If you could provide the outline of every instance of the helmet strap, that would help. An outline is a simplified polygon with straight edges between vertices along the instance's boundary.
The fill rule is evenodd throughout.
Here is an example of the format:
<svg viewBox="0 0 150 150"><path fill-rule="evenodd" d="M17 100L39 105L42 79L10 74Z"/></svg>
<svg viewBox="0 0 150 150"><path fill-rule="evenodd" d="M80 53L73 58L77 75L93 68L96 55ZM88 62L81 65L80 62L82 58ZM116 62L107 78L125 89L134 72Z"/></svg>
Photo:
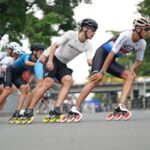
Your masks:
<svg viewBox="0 0 150 150"><path fill-rule="evenodd" d="M83 29L84 34L86 39L88 39L87 35L88 27L86 27L86 30Z"/></svg>
<svg viewBox="0 0 150 150"><path fill-rule="evenodd" d="M88 39L87 35L87 31L84 31L85 37L87 39Z"/></svg>
<svg viewBox="0 0 150 150"><path fill-rule="evenodd" d="M139 33L135 28L135 30L136 32L140 38L141 39L142 39L141 34L142 30L141 28Z"/></svg>
<svg viewBox="0 0 150 150"><path fill-rule="evenodd" d="M37 54L37 50L35 55L32 51L32 55L34 55L36 59L38 59Z"/></svg>

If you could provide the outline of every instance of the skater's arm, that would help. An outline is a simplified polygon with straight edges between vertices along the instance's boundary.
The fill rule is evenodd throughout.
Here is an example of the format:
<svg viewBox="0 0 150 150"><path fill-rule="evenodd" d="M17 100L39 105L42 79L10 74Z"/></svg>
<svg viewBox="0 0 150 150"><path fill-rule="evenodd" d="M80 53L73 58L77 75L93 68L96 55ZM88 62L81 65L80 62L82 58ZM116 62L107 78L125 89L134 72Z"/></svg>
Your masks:
<svg viewBox="0 0 150 150"><path fill-rule="evenodd" d="M90 80L91 81L98 82L96 81L101 81L103 78L107 70L113 59L115 55L115 52L111 51L108 55L105 61L101 70L99 71L101 72L97 72L91 75Z"/></svg>
<svg viewBox="0 0 150 150"><path fill-rule="evenodd" d="M29 66L30 67L34 66L36 64L33 62L29 61L25 61L25 65Z"/></svg>
<svg viewBox="0 0 150 150"><path fill-rule="evenodd" d="M89 66L92 66L92 59L87 59L87 62Z"/></svg>
<svg viewBox="0 0 150 150"><path fill-rule="evenodd" d="M113 59L115 55L115 52L113 51L111 51L108 55L105 61L101 70L105 72L106 72L108 68L112 62Z"/></svg>
<svg viewBox="0 0 150 150"><path fill-rule="evenodd" d="M56 49L60 46L56 43L54 43L51 47L49 56L48 60L47 65L46 65L49 70L52 70L54 66L53 64L53 60Z"/></svg>
<svg viewBox="0 0 150 150"><path fill-rule="evenodd" d="M136 60L134 64L132 65L130 70L136 72L136 71L139 67L140 65L141 67L142 61Z"/></svg>

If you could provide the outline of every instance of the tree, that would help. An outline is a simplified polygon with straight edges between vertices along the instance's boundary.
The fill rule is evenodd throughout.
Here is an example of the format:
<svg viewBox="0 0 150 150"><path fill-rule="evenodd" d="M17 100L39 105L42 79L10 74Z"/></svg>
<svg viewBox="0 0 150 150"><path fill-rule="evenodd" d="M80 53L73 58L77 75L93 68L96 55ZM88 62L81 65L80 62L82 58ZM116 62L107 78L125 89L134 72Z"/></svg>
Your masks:
<svg viewBox="0 0 150 150"><path fill-rule="evenodd" d="M149 42L150 40L150 36L149 36L146 41L147 41L147 46L144 58L144 62L139 71L138 70L138 74L142 76L146 76L150 75L150 66L149 68L150 64L149 58L150 54L150 46ZM150 19L150 1L148 0L144 0L138 3L140 4L137 5L137 9L138 11L142 16L147 18Z"/></svg>
<svg viewBox="0 0 150 150"><path fill-rule="evenodd" d="M50 40L52 36L56 36L59 35L59 31L64 31L68 30L75 29L77 25L74 19L73 18L74 14L73 9L78 6L81 2L87 3L91 3L91 0L44 0L20 0L22 1L14 0L3 0L1 1L0 2L0 38L2 38L5 34L9 35L9 40L12 41L17 41L19 42L22 37L23 33L27 39L28 37L30 42L43 42L47 45L46 46L50 45ZM42 12L42 18L38 17L38 12Z"/></svg>

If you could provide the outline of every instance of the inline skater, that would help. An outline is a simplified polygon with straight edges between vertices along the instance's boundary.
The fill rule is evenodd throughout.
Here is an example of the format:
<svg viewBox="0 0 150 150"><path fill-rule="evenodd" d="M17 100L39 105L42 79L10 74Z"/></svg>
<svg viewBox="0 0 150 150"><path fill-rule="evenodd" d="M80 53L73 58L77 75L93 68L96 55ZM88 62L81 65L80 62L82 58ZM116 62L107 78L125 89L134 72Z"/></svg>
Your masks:
<svg viewBox="0 0 150 150"><path fill-rule="evenodd" d="M33 97L35 93L37 88L41 87L43 82L43 65L44 64L40 63L39 58L35 64L34 69L34 77L36 81L36 85L34 89L28 94L27 99L25 105L25 111L23 115L18 119L17 123L23 123L21 124L29 123L29 124L33 122L34 120L34 114L32 110L32 109L29 108L30 105ZM31 79L30 82L32 81Z"/></svg>
<svg viewBox="0 0 150 150"><path fill-rule="evenodd" d="M13 63L20 55L20 53L22 49L22 48L18 43L14 42L10 42L7 46L6 52L4 52L0 53L0 96L3 91L4 87L4 80L7 67ZM4 106L6 100L4 100L4 101L0 106L0 111L3 107L3 104Z"/></svg>
<svg viewBox="0 0 150 150"><path fill-rule="evenodd" d="M35 63L39 57L40 57L44 50L43 46L40 44L32 44L31 47L31 54L24 54L19 58L11 65L7 68L6 75L5 87L0 97L0 104L11 94L12 88L12 84L13 84L19 89L21 94L20 94L16 110L13 115L13 116L9 121L10 123L14 123L20 115L20 111L23 105L23 104L28 92L28 86L27 81L24 80L22 74L23 76L23 72L27 70L31 70L32 73L34 68Z"/></svg>
<svg viewBox="0 0 150 150"><path fill-rule="evenodd" d="M71 69L67 67L67 63L74 59L77 56L83 52L86 52L87 60L88 64L91 65L92 63L92 45L90 41L93 37L98 27L98 25L95 20L87 18L82 21L80 30L79 32L73 31L69 31L65 33L61 36L59 40L52 44L50 48L49 49L50 52L48 53L49 57L45 56L48 57L44 64L44 75L43 86L37 89L30 104L29 109L33 110L35 106L40 99L46 91L50 89L52 87L55 80L56 79L60 82L61 86L54 108L50 111L48 116L44 116L43 121L44 122L60 122L61 117L60 117L62 113L61 112L60 108L64 101L70 89L73 84L72 73L72 69Z"/></svg>
<svg viewBox="0 0 150 150"><path fill-rule="evenodd" d="M124 84L122 88L122 92L118 105L115 109L113 113L109 113L106 117L106 120L112 120L113 118L116 120L120 120L122 117L124 120L128 120L131 117L132 113L125 107L125 103L127 98L129 94L133 83L136 77L136 72L139 67L142 63L144 57L144 53L146 48L146 42L145 40L148 36L148 34L150 30L150 21L144 18L140 18L133 21L134 29L130 31L126 31L119 34L119 36L116 36L112 38L108 41L100 46L97 50L93 59L92 70L91 75L89 79L89 81L81 91L80 95L77 99L76 103L68 113L67 122L70 122L74 120L74 122L78 122L81 120L82 116L81 112L79 110L81 106L81 105L85 99L95 86L102 80L106 73L107 72L115 76L123 79L124 80ZM135 52L136 54L136 58L135 62L131 67L130 69L126 69L125 67L121 65L116 62L116 58L127 54L131 52Z"/></svg>

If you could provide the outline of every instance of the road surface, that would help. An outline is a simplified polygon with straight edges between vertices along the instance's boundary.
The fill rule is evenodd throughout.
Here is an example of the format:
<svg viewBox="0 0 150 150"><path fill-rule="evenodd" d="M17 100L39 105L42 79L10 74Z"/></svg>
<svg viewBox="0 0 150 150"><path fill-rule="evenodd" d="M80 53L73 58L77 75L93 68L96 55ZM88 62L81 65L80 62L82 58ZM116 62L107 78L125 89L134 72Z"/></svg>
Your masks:
<svg viewBox="0 0 150 150"><path fill-rule="evenodd" d="M42 115L35 116L35 123L28 125L11 125L6 122L11 116L5 116L5 117L0 114L0 150L150 150L150 110L146 110L144 111L133 111L133 117L128 121L106 121L105 118L106 113L97 113L95 114L85 113L81 122L79 123L48 123L46 124L42 123Z"/></svg>

